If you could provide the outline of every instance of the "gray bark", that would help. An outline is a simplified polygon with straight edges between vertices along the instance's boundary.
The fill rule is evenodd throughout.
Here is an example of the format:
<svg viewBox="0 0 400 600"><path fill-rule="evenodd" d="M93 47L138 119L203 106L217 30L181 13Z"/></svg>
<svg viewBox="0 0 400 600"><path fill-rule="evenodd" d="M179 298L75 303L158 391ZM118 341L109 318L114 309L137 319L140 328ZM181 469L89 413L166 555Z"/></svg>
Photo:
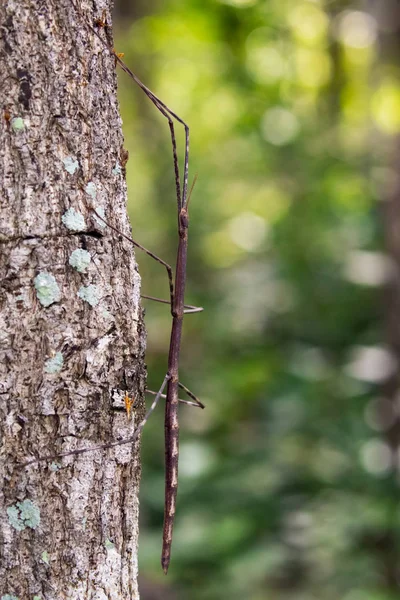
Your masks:
<svg viewBox="0 0 400 600"><path fill-rule="evenodd" d="M131 245L96 218L91 208L101 211L112 225L129 236L130 231L126 211L123 140L116 91L115 60L87 26L106 8L109 22L108 0L76 0L78 11L71 0L2 0L0 7L0 278L0 415L2 438L0 470L0 597L49 600L138 599L137 574L139 443L21 467L27 460L129 437L142 416L145 375L143 359L145 341L140 304L140 281ZM122 407L124 390L135 396L137 407L130 421Z"/></svg>

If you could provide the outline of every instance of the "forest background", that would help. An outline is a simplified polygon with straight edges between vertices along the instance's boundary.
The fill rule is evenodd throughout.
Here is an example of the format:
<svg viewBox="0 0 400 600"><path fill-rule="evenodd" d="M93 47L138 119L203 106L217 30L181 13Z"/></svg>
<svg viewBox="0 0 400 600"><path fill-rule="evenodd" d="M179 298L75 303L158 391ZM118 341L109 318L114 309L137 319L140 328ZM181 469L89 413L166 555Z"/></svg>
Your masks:
<svg viewBox="0 0 400 600"><path fill-rule="evenodd" d="M143 433L140 560L142 599L241 600L387 600L398 598L400 502L397 470L400 402L397 377L396 303L390 290L396 274L396 238L392 236L390 211L397 201L396 142L400 130L399 35L400 12L397 1L370 2L274 0L178 0L121 2L114 11L115 45L133 71L191 126L191 175L200 174L191 201L187 302L205 307L205 313L186 317L180 379L206 402L206 411L182 407L180 483L171 570L166 580L159 566L163 497L163 410L154 415ZM130 154L127 170L131 221L135 239L173 264L177 239L172 164L168 127L144 96L122 72L119 85L126 148ZM157 390L166 370L170 320L166 307L146 301L148 385ZM168 286L163 268L138 254L143 293L168 298Z"/></svg>

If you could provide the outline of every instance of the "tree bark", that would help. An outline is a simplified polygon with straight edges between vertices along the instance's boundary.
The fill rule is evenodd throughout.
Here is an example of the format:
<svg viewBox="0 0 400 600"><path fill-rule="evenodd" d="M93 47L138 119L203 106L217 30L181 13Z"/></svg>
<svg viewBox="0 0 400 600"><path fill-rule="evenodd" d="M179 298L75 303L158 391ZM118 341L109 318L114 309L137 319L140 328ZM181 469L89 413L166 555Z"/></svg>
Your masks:
<svg viewBox="0 0 400 600"><path fill-rule="evenodd" d="M381 211L384 240L392 268L382 296L382 305L384 321L386 328L386 343L397 366L382 385L380 397L376 399L374 411L376 420L380 425L383 437L392 454L393 479L376 493L384 495L388 510L386 526L376 527L371 526L371 530L362 542L362 551L370 550L371 555L378 563L380 568L381 586L382 593L397 595L399 590L399 561L400 557L397 528L397 515L396 511L398 491L397 480L399 469L400 423L398 416L398 403L400 383L400 312L400 234L400 172L399 168L400 146L400 136L393 138L376 135L375 146L379 148L380 157L388 157L388 167L392 163L393 178L389 176L383 186ZM398 1L369 3L369 11L376 20L380 32L378 45L380 60L377 84L381 76L388 68L397 69L399 64L400 40L398 23L400 15Z"/></svg>
<svg viewBox="0 0 400 600"><path fill-rule="evenodd" d="M139 443L20 467L27 460L129 437L142 418L145 375L143 359L145 340L140 303L140 281L131 245L97 218L92 207L116 228L129 236L121 126L116 93L115 60L90 29L106 8L109 24L109 0L63 0L3 0L0 7L0 108L1 112L0 179L0 303L0 405L2 434L0 516L0 597L45 600L137 599L138 486L140 474ZM130 421L123 407L125 390L135 397L136 408ZM108 28L100 33L106 39Z"/></svg>

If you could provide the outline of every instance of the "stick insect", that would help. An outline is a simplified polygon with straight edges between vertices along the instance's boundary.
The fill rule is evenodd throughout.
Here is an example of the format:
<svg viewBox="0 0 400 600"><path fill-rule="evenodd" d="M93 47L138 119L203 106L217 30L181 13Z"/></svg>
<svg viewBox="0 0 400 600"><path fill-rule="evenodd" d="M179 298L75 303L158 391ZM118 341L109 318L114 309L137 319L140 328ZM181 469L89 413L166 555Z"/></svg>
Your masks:
<svg viewBox="0 0 400 600"><path fill-rule="evenodd" d="M105 449L134 442L137 438L161 397L165 399L165 495L163 536L161 562L164 573L167 574L171 556L171 549L178 481L179 434L178 405L181 401L201 408L205 407L194 394L179 381L179 359L182 333L183 317L185 313L201 312L202 308L184 304L185 292L189 218L188 207L191 194L196 178L194 179L190 192L188 193L189 147L189 126L149 89L140 80L129 68L115 51L99 34L102 29L107 32L108 26L103 13L102 18L96 20L94 24L97 29L86 23L87 28L94 33L100 41L114 57L120 67L146 95L158 110L168 121L172 147L178 220L178 231L179 237L174 282L172 268L167 263L150 251L118 230L105 220L96 210L92 209L98 218L135 246L149 255L166 268L169 282L170 300L161 300L148 295L143 297L170 305L172 320L167 372L158 393L149 391L155 395L153 403L131 437L127 439L87 448L78 449L53 456L48 456L26 462L24 466L37 462L45 461L60 457L80 454L100 449ZM183 171L183 185L181 189L181 182L174 122L175 121L182 125L185 132L185 151ZM179 388L184 390L193 401L181 400L178 395ZM125 402L128 414L131 406L131 400L126 395ZM166 395L162 394L166 386ZM75 10L79 11L72 1Z"/></svg>

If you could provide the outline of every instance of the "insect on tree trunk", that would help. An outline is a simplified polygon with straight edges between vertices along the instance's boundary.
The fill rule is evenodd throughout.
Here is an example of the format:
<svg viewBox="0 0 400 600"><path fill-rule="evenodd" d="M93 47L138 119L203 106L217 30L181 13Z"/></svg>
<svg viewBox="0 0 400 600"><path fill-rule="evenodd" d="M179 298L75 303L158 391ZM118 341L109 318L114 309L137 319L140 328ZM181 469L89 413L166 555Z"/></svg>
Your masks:
<svg viewBox="0 0 400 600"><path fill-rule="evenodd" d="M1 473L0 528L0 597L27 599L137 599L138 488L140 472L138 443L21 467L29 459L129 437L142 418L145 381L143 357L145 340L140 305L140 282L131 245L97 218L92 208L129 236L121 126L116 93L115 59L99 45L79 14L89 23L100 17L108 5L80 0L76 10L69 0L46 2L39 0L3 0L0 7L0 101L1 119L0 172L0 274L1 280L0 345ZM124 391L134 396L137 408L129 421L123 407Z"/></svg>

